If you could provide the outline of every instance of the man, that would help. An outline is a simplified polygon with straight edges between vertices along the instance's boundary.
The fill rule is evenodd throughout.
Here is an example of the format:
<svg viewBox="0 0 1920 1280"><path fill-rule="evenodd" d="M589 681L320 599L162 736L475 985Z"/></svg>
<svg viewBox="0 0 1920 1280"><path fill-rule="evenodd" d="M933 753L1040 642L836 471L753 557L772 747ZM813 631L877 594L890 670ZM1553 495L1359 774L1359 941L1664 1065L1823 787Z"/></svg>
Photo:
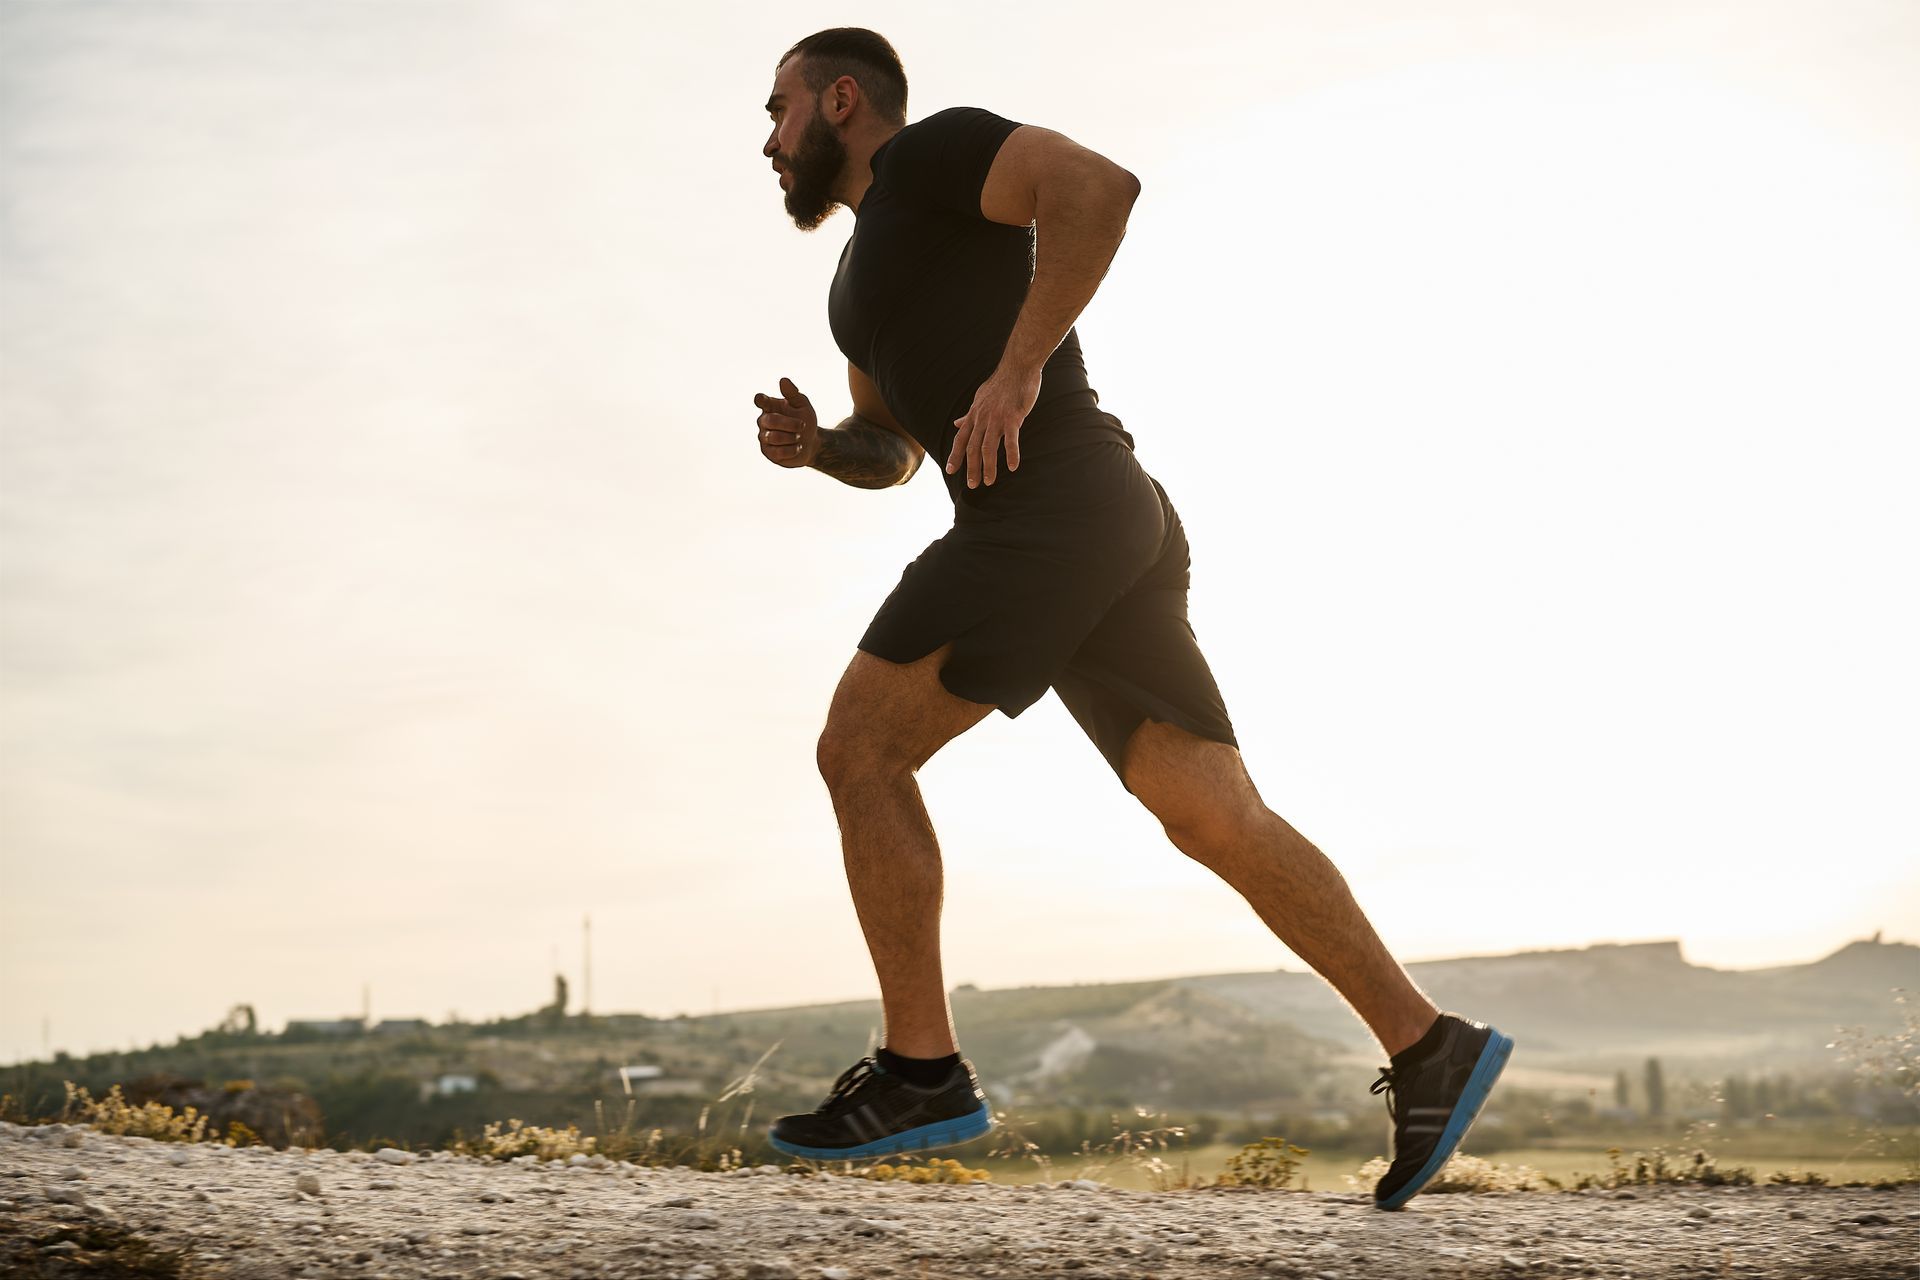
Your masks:
<svg viewBox="0 0 1920 1280"><path fill-rule="evenodd" d="M1053 131L961 106L906 125L906 78L891 44L866 28L832 28L799 41L776 65L765 146L796 227L812 231L843 203L857 219L829 291L829 327L848 361L853 414L823 429L808 396L784 377L778 394L755 395L760 452L777 466L816 469L857 488L886 488L911 478L928 452L940 460L955 509L955 526L910 565L867 629L833 696L817 757L838 818L849 885L882 988L886 1043L842 1074L820 1109L775 1120L769 1138L780 1151L823 1160L951 1146L991 1131L992 1112L955 1040L939 954L941 857L913 775L941 747L995 709L1012 718L1052 688L1131 792L1160 820L1174 845L1231 883L1287 946L1339 990L1391 1057L1372 1090L1387 1090L1396 1158L1374 1193L1381 1208L1397 1208L1434 1176L1463 1138L1510 1054L1512 1041L1489 1026L1437 1010L1384 948L1332 863L1261 800L1243 765L1222 699L1187 619L1188 543L1166 491L1136 463L1131 435L1096 403L1073 326L1111 262L1141 183L1127 170Z"/></svg>

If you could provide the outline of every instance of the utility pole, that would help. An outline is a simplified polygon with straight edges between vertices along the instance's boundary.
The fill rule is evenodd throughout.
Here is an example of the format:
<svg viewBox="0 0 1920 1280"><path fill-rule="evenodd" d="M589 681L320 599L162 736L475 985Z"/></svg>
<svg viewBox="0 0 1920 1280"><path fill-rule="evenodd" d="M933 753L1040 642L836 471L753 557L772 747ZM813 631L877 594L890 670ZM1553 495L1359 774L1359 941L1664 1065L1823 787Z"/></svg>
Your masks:
<svg viewBox="0 0 1920 1280"><path fill-rule="evenodd" d="M590 913L583 916L583 989L581 1014L584 1019L590 1013L592 992L591 985L591 964Z"/></svg>

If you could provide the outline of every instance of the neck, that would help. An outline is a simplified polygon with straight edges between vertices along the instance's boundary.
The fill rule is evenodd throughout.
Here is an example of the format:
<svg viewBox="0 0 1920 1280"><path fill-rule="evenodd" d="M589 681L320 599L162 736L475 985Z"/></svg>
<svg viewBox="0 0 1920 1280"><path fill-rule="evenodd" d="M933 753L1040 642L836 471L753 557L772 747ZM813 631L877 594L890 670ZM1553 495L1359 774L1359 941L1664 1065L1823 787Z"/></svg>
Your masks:
<svg viewBox="0 0 1920 1280"><path fill-rule="evenodd" d="M871 158L876 151L899 130L893 130L879 136L857 148L850 146L848 152L845 193L842 199L857 215L872 180Z"/></svg>

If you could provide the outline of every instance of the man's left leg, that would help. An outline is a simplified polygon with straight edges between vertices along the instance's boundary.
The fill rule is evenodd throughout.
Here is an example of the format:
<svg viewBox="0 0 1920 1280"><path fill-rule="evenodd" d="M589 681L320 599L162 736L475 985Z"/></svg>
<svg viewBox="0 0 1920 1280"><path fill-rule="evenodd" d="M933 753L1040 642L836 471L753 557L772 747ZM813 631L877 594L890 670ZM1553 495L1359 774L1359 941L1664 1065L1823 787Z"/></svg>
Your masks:
<svg viewBox="0 0 1920 1280"><path fill-rule="evenodd" d="M1373 1190L1376 1208L1396 1210L1435 1178L1467 1134L1512 1051L1512 1040L1489 1025L1437 1010L1386 950L1337 870L1319 850L1262 802L1234 746L1198 736L1170 724L1147 720L1131 733L1120 753L1121 779L1160 820L1176 846L1214 871L1244 896L1281 940L1339 991L1373 1031L1392 1060L1372 1089L1386 1092L1393 1125L1393 1161Z"/></svg>
<svg viewBox="0 0 1920 1280"><path fill-rule="evenodd" d="M1338 870L1320 850L1263 803L1234 746L1201 738L1173 725L1149 720L1142 723L1127 742L1122 775L1126 785L1160 821L1173 844L1238 890L1281 941L1341 993L1390 1056L1418 1042L1440 1013L1385 948Z"/></svg>

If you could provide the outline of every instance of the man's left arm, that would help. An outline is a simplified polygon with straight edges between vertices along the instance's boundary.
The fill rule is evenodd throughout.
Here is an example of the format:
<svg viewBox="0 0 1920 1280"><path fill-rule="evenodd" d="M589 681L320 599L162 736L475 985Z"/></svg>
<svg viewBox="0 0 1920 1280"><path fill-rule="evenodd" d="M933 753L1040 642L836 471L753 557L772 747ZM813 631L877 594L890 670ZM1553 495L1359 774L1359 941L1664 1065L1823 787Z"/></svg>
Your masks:
<svg viewBox="0 0 1920 1280"><path fill-rule="evenodd" d="M956 421L959 431L945 468L950 474L965 464L968 488L993 484L1002 444L1009 471L1019 466L1018 432L1038 397L1042 368L1094 294L1117 251L1141 184L1130 171L1052 131L1025 124L1004 139L981 190L981 216L1012 226L1035 226L1035 273L995 371L977 391L969 413Z"/></svg>

